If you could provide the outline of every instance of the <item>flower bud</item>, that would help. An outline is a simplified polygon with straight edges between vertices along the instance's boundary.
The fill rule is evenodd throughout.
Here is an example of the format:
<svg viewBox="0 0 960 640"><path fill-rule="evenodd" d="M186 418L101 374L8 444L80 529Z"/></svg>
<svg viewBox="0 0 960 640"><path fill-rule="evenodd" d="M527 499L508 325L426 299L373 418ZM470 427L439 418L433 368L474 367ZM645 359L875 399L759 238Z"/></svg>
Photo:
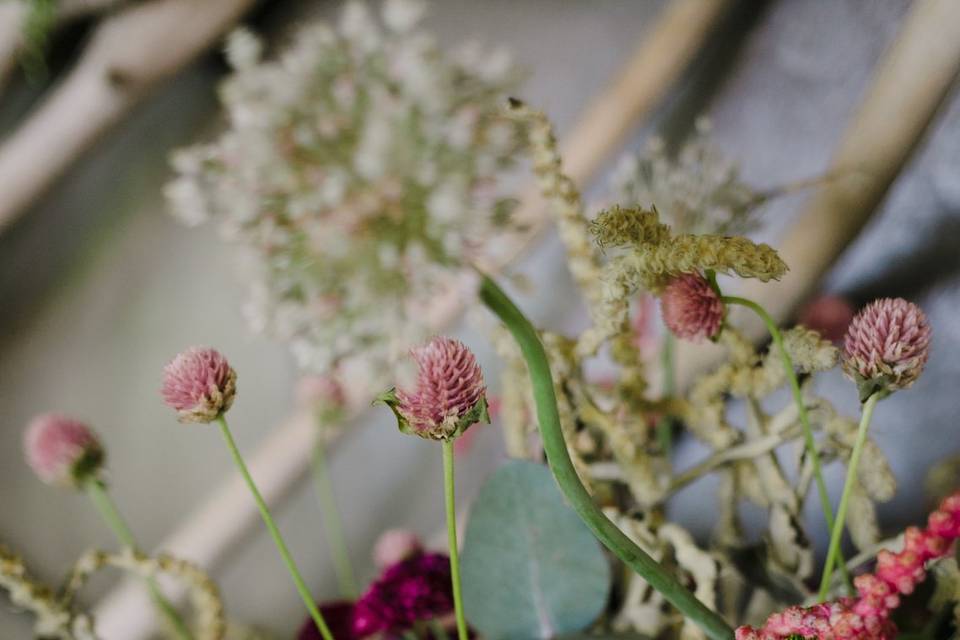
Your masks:
<svg viewBox="0 0 960 640"><path fill-rule="evenodd" d="M704 277L696 273L686 273L676 277L665 288L661 296L661 306L664 322L670 331L678 337L696 342L714 338L720 331L725 316L725 307L719 295Z"/></svg>
<svg viewBox="0 0 960 640"><path fill-rule="evenodd" d="M413 350L412 355L419 367L415 391L392 390L378 398L392 408L398 419L401 431L430 439L446 440L457 437L474 424L481 421L489 423L482 372L473 353L461 342L450 338L436 337L425 345Z"/></svg>
<svg viewBox="0 0 960 640"><path fill-rule="evenodd" d="M178 412L178 420L183 423L209 423L228 410L232 404L234 398L236 385L236 374L224 356L212 348L200 347L192 347L177 355L164 369L164 377L162 392L166 404Z"/></svg>
<svg viewBox="0 0 960 640"><path fill-rule="evenodd" d="M28 426L24 435L24 450L27 463L40 479L47 484L72 487L78 487L87 479L95 476L102 466L105 455L97 436L83 423L58 414L46 414L34 418Z"/></svg>
<svg viewBox="0 0 960 640"><path fill-rule="evenodd" d="M910 387L920 375L928 358L931 329L922 310L917 305L900 298L893 299L887 298L872 302L853 318L845 336L842 362L844 373L858 384L862 401L875 392L886 396L893 391Z"/></svg>

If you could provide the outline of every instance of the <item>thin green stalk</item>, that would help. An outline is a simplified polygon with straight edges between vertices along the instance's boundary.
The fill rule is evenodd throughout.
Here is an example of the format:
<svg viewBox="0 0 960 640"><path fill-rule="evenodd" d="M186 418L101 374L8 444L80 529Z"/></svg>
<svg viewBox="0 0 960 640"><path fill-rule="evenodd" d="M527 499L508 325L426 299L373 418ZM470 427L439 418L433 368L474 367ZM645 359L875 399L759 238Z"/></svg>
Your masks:
<svg viewBox="0 0 960 640"><path fill-rule="evenodd" d="M228 425L222 413L216 420L220 428L228 448L239 471L254 498L263 520L300 595L311 617L324 640L334 640L332 635L300 573L296 566L265 501L259 491L252 477L234 440Z"/></svg>
<svg viewBox="0 0 960 640"><path fill-rule="evenodd" d="M674 351L675 339L671 332L666 332L661 350L661 365L663 376L663 382L664 394L668 397L672 397L675 392ZM672 450L672 435L674 423L672 416L664 415L659 420L656 427L657 440L664 455L670 457Z"/></svg>
<svg viewBox="0 0 960 640"><path fill-rule="evenodd" d="M132 550L138 549L134 536L108 492L105 483L98 478L92 478L84 484L88 495L106 524L113 532L122 545ZM163 595L154 577L146 577L145 581L152 600L181 640L192 640L192 635L184 621L176 609Z"/></svg>
<svg viewBox="0 0 960 640"><path fill-rule="evenodd" d="M444 486L449 553L454 604L458 635L458 640L468 640L468 634L462 600L460 571L456 524L456 512L454 488L454 464L453 441L448 439L442 441Z"/></svg>
<svg viewBox="0 0 960 640"><path fill-rule="evenodd" d="M831 577L835 559L839 556L839 551L850 495L857 478L857 471L864 444L866 439L873 411L877 402L880 398L880 394L875 393L870 395L864 403L855 443L848 466L847 473L835 524L832 528L828 552L820 587L819 596L821 601L825 600L829 591Z"/></svg>
<svg viewBox="0 0 960 640"><path fill-rule="evenodd" d="M793 400L796 405L803 430L805 446L813 467L814 476L825 522L829 530L834 530L835 522L826 485L822 471L822 466L800 386L794 368L793 362L785 347L782 335L776 323L763 307L749 299L733 296L722 296L722 301L726 304L735 304L747 307L759 316L764 323L779 354L791 389ZM842 554L838 554L834 559L828 561L836 562L836 566L848 588L852 589L852 582Z"/></svg>
<svg viewBox="0 0 960 640"><path fill-rule="evenodd" d="M708 608L656 561L640 548L611 522L595 504L580 480L570 458L561 428L552 377L545 351L533 326L493 280L484 275L480 290L480 297L490 310L497 315L511 333L521 349L530 374L544 449L551 469L562 491L575 511L601 542L686 616L704 630L712 640L731 640L734 636L733 630L718 614Z"/></svg>
<svg viewBox="0 0 960 640"><path fill-rule="evenodd" d="M319 435L313 451L312 462L313 477L327 537L328 548L334 563L341 594L345 599L354 600L358 594L355 577L345 541L341 519L326 458L326 453L323 439Z"/></svg>

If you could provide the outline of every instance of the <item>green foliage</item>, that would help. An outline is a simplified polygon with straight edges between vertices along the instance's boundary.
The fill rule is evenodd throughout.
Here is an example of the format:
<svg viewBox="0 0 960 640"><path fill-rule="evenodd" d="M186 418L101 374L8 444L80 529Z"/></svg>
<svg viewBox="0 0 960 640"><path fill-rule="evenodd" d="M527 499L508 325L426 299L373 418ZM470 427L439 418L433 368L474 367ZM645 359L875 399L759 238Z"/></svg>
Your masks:
<svg viewBox="0 0 960 640"><path fill-rule="evenodd" d="M45 58L50 34L55 24L56 18L56 7L58 0L27 0L28 10L23 29L24 42L21 55L21 63L27 76L32 80L41 80L46 77L48 70Z"/></svg>
<svg viewBox="0 0 960 640"><path fill-rule="evenodd" d="M606 605L610 584L610 567L596 540L563 498L549 470L543 465L525 461L512 461L499 469L485 484L473 506L467 527L462 558L462 570L466 615L472 626L488 639L551 638L581 631L598 617Z"/></svg>

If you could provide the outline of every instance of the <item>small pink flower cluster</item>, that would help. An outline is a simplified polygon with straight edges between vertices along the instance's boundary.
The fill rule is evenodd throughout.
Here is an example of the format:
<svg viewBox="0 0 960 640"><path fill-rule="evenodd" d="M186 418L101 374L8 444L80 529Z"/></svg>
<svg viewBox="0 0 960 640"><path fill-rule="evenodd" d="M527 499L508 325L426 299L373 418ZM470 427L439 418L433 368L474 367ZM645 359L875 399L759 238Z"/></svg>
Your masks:
<svg viewBox="0 0 960 640"><path fill-rule="evenodd" d="M745 625L736 630L736 640L787 640L797 637L814 640L894 640L897 631L890 618L891 612L899 606L901 595L909 595L926 576L926 562L943 557L948 553L952 543L960 536L960 491L945 499L937 510L930 514L927 529L911 527L906 530L904 548L899 554L883 550L878 554L875 573L858 576L854 581L859 598L844 598L806 608L795 606L771 615L760 630Z"/></svg>

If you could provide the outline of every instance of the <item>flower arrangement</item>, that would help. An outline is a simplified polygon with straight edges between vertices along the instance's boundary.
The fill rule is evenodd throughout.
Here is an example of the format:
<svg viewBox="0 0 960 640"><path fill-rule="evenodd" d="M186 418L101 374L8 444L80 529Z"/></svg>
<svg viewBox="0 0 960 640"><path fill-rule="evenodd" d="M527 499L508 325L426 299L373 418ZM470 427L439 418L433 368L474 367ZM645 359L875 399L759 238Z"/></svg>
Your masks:
<svg viewBox="0 0 960 640"><path fill-rule="evenodd" d="M736 640L889 640L903 628L939 638L960 632L960 571L952 557L960 530L960 494L955 486L921 528L909 527L901 537L882 541L875 503L891 499L897 484L884 453L868 434L880 401L915 384L929 356L932 330L920 307L901 298L876 300L856 313L844 300L826 299L808 307L799 326L783 327L756 301L724 292L731 279L755 279L772 287L789 269L774 247L748 239L766 199L740 180L735 166L710 146L704 129L672 159L660 144L620 164L614 186L617 202L590 217L563 166L547 116L507 95L517 76L505 58L471 49L448 56L417 26L424 7L414 0L386 0L379 23L363 3L346 4L338 27L308 26L276 61L263 61L259 41L246 31L231 35L227 50L234 72L222 90L229 126L216 142L179 152L168 194L178 215L192 224L212 217L253 262L253 324L289 343L304 370L297 399L326 429L338 428L354 398L387 405L402 432L440 444L447 547L433 550L408 530L384 531L373 552L380 574L361 590L348 563L320 435L314 464L343 598L335 602L317 602L251 474L226 420L243 383L224 355L208 346L185 349L163 369L161 396L182 424L216 424L308 613L298 638L585 638L592 637ZM173 638L227 638L228 618L213 580L187 561L145 554L109 496L104 445L86 424L59 414L43 414L26 427L25 459L42 482L87 494L122 546L119 552L94 551L81 557L57 592L35 580L17 555L0 546L0 584L16 606L33 614L37 636L79 640L97 638L95 622L74 597L93 572L109 566L139 575ZM578 336L539 330L483 267L501 238L516 231L499 179L525 152L529 156L591 322ZM471 505L465 530L457 529L453 446L469 431L491 421L487 381L467 344L438 334L431 309L449 293L488 310L503 326L490 337L503 360L497 416L511 460L496 472ZM715 533L710 541L698 540L668 513L674 494L707 475L716 481ZM717 343L727 357L682 390L672 379L673 340ZM843 416L815 393L814 378L840 367L862 404L859 419ZM819 503L830 542L819 566L802 508L810 499ZM770 340L754 345L738 328L730 309L739 306L759 316ZM701 461L679 470L672 445L689 436L711 449ZM747 540L739 513L744 502L765 512L768 527L760 539ZM171 600L155 579L163 573L184 581L192 596L189 611ZM822 468L835 462L847 467L839 502L831 500ZM648 336L652 300L656 299L666 332ZM662 345L659 373L647 357L651 342ZM655 373L666 377L663 394L654 394L648 382ZM610 375L599 380L588 363L602 359ZM399 373L412 363L418 371L411 385ZM842 543L846 532L858 554L848 558ZM932 573L936 592L917 588Z"/></svg>

